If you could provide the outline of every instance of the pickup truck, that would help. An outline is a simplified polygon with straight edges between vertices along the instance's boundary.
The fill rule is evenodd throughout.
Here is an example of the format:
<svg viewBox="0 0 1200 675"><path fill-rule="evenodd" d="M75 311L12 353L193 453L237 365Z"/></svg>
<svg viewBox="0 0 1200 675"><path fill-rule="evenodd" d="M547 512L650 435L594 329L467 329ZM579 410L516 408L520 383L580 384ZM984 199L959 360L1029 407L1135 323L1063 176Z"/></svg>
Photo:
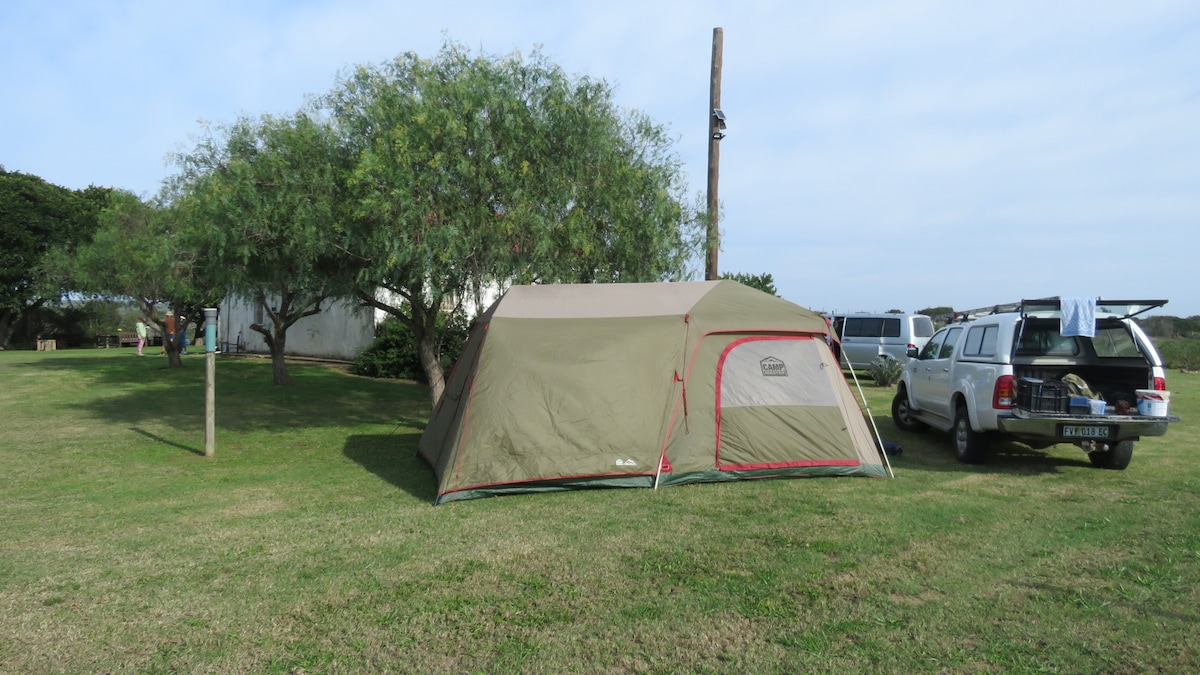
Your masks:
<svg viewBox="0 0 1200 675"><path fill-rule="evenodd" d="M1134 441L1143 436L1165 435L1169 424L1180 419L1171 415L1138 415L1137 391L1159 390L1168 401L1165 372L1157 350L1132 317L1165 304L1165 300L1115 301L1096 300L1094 335L1062 335L1062 300L1056 297L1008 304L963 313L963 320L940 328L921 349L909 349L910 359L901 374L892 404L892 418L899 429L916 432L930 427L951 432L956 456L963 463L984 462L992 439L1016 440L1038 450L1059 443L1073 443L1086 452L1093 466L1124 470L1132 459Z"/></svg>

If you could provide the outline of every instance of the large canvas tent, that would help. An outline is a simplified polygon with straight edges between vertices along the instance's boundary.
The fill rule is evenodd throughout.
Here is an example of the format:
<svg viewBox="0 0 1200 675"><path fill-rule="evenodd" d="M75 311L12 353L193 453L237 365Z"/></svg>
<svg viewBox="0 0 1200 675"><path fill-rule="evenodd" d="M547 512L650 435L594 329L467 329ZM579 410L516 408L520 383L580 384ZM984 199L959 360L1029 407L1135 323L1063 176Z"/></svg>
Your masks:
<svg viewBox="0 0 1200 675"><path fill-rule="evenodd" d="M506 493L596 487L655 487L692 482L787 476L886 475L870 431L826 341L827 325L823 318L795 304L730 280L675 283L513 286L474 322L470 336L419 444L421 455L433 466L437 482L436 503Z"/></svg>

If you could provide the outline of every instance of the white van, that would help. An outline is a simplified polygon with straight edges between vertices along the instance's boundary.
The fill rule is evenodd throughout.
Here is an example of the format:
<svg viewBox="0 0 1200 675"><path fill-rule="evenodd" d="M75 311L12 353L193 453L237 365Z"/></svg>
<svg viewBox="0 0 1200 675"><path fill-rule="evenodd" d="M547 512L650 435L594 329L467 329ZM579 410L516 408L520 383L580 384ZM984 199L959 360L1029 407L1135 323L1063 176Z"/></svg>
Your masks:
<svg viewBox="0 0 1200 675"><path fill-rule="evenodd" d="M919 314L902 314L886 313L882 314L855 313L851 314L833 314L827 316L835 333L841 339L840 356L842 367L863 368L881 356L904 363L908 361L907 350L914 347L920 350L934 333L934 325L930 317Z"/></svg>

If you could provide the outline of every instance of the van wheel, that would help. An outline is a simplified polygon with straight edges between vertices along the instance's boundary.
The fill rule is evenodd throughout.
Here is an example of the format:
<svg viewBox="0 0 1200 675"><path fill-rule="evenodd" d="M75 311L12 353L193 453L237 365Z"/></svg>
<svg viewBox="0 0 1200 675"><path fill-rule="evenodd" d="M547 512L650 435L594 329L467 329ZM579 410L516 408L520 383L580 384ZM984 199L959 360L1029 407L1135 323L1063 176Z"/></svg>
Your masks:
<svg viewBox="0 0 1200 675"><path fill-rule="evenodd" d="M891 410L893 421L897 428L909 432L921 432L928 428L927 424L913 417L909 403L906 388L900 384L896 395L893 400Z"/></svg>
<svg viewBox="0 0 1200 675"><path fill-rule="evenodd" d="M1089 459L1094 467L1116 470L1123 470L1128 466L1132 458L1134 444L1132 440L1125 440L1118 443L1109 450L1088 453Z"/></svg>
<svg viewBox="0 0 1200 675"><path fill-rule="evenodd" d="M987 452L988 439L985 434L974 431L971 426L967 410L964 404L957 405L953 429L953 438L956 456L960 462L971 464L977 464L985 461Z"/></svg>

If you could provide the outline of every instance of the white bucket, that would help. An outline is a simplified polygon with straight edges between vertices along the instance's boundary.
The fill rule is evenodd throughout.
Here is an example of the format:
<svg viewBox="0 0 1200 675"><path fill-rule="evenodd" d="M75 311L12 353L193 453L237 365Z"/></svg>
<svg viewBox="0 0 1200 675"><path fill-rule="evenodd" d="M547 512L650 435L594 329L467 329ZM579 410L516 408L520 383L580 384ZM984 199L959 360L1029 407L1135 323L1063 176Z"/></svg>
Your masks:
<svg viewBox="0 0 1200 675"><path fill-rule="evenodd" d="M1135 392L1137 399L1137 407L1139 415L1158 417L1163 417L1168 416L1170 391L1150 390L1139 389Z"/></svg>

